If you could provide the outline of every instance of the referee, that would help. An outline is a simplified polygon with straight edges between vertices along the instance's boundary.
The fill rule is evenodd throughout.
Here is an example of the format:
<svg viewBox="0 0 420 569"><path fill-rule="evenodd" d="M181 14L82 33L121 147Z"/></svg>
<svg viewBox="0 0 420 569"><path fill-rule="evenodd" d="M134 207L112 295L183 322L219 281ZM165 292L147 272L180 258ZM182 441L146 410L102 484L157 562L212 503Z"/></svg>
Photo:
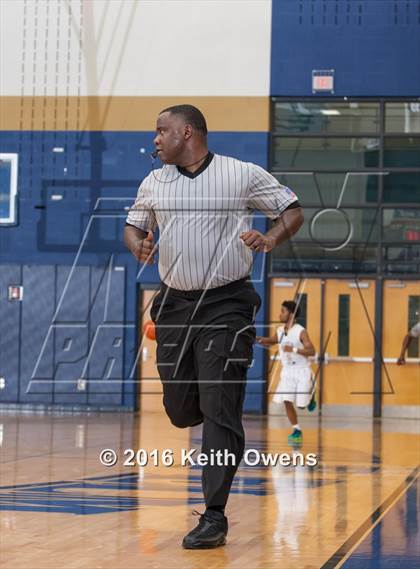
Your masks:
<svg viewBox="0 0 420 569"><path fill-rule="evenodd" d="M243 456L245 441L242 419L247 369L251 363L255 335L254 316L262 303L251 282L252 252L268 252L297 232L303 222L303 215L295 194L259 166L209 152L207 144L207 126L203 114L192 105L177 105L163 110L158 116L154 143L163 168L152 170L141 184L136 199L127 216L124 237L127 247L140 263L152 264L159 249L158 269L162 283L151 307L151 318L156 323L157 365L163 386L163 405L173 425L183 428L203 423L202 452L209 459L202 472L202 483L206 506L197 526L183 538L183 547L190 549L212 548L224 544L228 529L228 523L224 513L234 475ZM257 208L274 222L266 235L252 229L252 212ZM159 241L155 244L153 234L159 228Z"/></svg>

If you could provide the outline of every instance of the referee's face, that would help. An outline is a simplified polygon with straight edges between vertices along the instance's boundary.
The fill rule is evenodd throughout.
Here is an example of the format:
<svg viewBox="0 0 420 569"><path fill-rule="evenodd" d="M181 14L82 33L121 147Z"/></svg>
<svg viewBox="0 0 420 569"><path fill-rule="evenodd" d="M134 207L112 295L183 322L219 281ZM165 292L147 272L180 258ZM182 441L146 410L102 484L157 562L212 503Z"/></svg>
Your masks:
<svg viewBox="0 0 420 569"><path fill-rule="evenodd" d="M158 116L156 130L156 135L154 141L155 146L161 161L167 164L178 164L182 162L182 157L186 146L186 142L189 137L189 132L188 127L181 116L168 112L164 112Z"/></svg>

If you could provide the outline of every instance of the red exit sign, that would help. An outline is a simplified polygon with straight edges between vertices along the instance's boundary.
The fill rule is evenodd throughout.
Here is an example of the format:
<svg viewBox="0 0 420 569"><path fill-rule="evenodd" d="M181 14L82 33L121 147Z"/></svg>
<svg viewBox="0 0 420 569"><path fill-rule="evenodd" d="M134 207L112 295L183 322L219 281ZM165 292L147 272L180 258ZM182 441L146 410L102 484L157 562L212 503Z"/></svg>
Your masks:
<svg viewBox="0 0 420 569"><path fill-rule="evenodd" d="M312 92L315 93L323 92L330 93L334 93L334 70L312 70Z"/></svg>

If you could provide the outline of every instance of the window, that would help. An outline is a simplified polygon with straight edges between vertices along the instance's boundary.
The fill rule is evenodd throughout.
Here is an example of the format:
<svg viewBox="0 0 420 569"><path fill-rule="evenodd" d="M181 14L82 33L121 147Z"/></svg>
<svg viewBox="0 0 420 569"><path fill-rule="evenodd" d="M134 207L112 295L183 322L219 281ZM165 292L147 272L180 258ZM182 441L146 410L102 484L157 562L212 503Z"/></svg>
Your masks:
<svg viewBox="0 0 420 569"><path fill-rule="evenodd" d="M349 341L350 333L349 335L350 313L350 295L346 294L343 294L338 297L339 306L338 304L338 356L349 356Z"/></svg>
<svg viewBox="0 0 420 569"><path fill-rule="evenodd" d="M412 327L420 321L420 296L409 296L408 301L408 328L410 331ZM419 338L412 338L409 348L407 353L408 357L419 357Z"/></svg>
<svg viewBox="0 0 420 569"><path fill-rule="evenodd" d="M17 212L16 211L17 179L18 154L0 153L0 224L8 225L16 223Z"/></svg>
<svg viewBox="0 0 420 569"><path fill-rule="evenodd" d="M413 172L407 173L400 172L396 173L390 173L384 176L383 177L383 202L408 203L420 203L420 172Z"/></svg>
<svg viewBox="0 0 420 569"><path fill-rule="evenodd" d="M372 245L358 244L349 243L342 249L335 251L329 251L310 241L295 243L289 241L275 248L272 254L272 272L277 273L294 272L294 271L311 273L318 275L325 272L341 274L343 272L348 272L354 274L361 273L374 273L377 271L378 257L378 249L376 244ZM414 264L414 270L417 268Z"/></svg>
<svg viewBox="0 0 420 569"><path fill-rule="evenodd" d="M339 201L341 206L352 205L376 204L378 200L379 179L379 175L366 173L348 174L344 172L336 173L315 172L311 173L305 173L294 172L285 174L277 174L276 177L280 183L296 190L299 196L299 202L304 206L311 206L336 207Z"/></svg>
<svg viewBox="0 0 420 569"><path fill-rule="evenodd" d="M299 102L278 102L274 104L274 128L277 133L288 134L311 133L328 134L347 133L345 134L374 133L379 132L380 116L380 105L376 102L324 102L320 101L312 102L305 101Z"/></svg>
<svg viewBox="0 0 420 569"><path fill-rule="evenodd" d="M285 137L275 137L273 141L273 168L329 170L333 168L338 169L350 169L357 170L365 168L373 168L379 166L379 139L375 138L325 138L311 137L305 138Z"/></svg>
<svg viewBox="0 0 420 569"><path fill-rule="evenodd" d="M282 245L270 254L272 273L288 271L293 272L362 272L382 274L413 274L411 263L417 271L419 261L417 248L414 243L419 241L418 208L420 201L420 100L352 99L348 100L320 97L289 99L273 97L272 102L270 146L270 171L281 183L293 189L305 210L305 223L293 240L292 246Z"/></svg>
<svg viewBox="0 0 420 569"><path fill-rule="evenodd" d="M365 272L376 272L378 251L377 246L380 218L378 209L348 208L344 210L334 209L324 211L320 208L305 208L305 216L304 223L299 232L299 239L297 243L287 242L274 249L272 256L272 271L278 271L289 270L293 268L313 272L318 272L322 271L335 272L342 270L357 271L357 267L363 268Z"/></svg>
<svg viewBox="0 0 420 569"><path fill-rule="evenodd" d="M391 246L385 245L383 248L384 269L386 273L396 275L401 274L412 275L416 275L420 274L420 246L416 243L412 244L407 242L403 245L398 246L392 245Z"/></svg>
<svg viewBox="0 0 420 569"><path fill-rule="evenodd" d="M384 167L420 167L420 137L411 137L401 138L386 138L384 144Z"/></svg>
<svg viewBox="0 0 420 569"><path fill-rule="evenodd" d="M383 210L383 242L411 242L420 243L420 209L412 208L408 209L400 208L387 208Z"/></svg>
<svg viewBox="0 0 420 569"><path fill-rule="evenodd" d="M385 129L387 133L420 133L420 101L414 101L410 102L385 103Z"/></svg>
<svg viewBox="0 0 420 569"><path fill-rule="evenodd" d="M364 244L371 242L377 242L378 238L378 209L351 208L347 207L338 209L332 208L325 209L321 208L318 209L306 208L304 223L299 232L299 240L310 240L323 246L329 249L342 247L344 243L357 242Z"/></svg>

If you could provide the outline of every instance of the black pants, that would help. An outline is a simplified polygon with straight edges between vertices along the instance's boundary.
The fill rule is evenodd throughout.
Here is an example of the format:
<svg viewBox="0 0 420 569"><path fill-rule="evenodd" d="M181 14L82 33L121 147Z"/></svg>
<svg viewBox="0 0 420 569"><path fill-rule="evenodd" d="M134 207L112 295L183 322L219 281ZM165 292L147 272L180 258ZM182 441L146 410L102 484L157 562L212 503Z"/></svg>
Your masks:
<svg viewBox="0 0 420 569"><path fill-rule="evenodd" d="M157 354L157 366L163 386L163 403L168 416L175 426L183 428L203 423L202 450L208 457L218 451L233 453L235 459L234 466L229 459L224 465L203 465L202 482L206 506L226 506L232 481L244 453L245 439L242 423L243 402L245 394L247 369L251 363L255 336L254 318L262 302L250 281L243 279L224 286L204 291L181 291L169 288L163 284L152 305L150 315L156 326Z"/></svg>

